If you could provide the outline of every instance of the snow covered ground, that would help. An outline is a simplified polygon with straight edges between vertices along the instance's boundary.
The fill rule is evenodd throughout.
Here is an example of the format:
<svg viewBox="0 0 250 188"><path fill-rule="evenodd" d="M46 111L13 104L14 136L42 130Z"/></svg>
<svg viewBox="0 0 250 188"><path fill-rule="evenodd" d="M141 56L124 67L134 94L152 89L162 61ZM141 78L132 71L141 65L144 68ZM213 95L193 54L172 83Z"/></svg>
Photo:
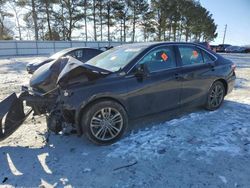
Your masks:
<svg viewBox="0 0 250 188"><path fill-rule="evenodd" d="M99 147L92 144L84 138L79 138L74 135L50 135L49 144L45 145L46 125L43 117L34 119L29 118L22 127L9 138L0 143L0 186L7 187L84 187L246 187L250 187L250 58L250 54L229 54L225 56L237 63L237 80L235 90L227 96L223 105L220 109L214 112L209 112L202 109L194 109L190 112L183 112L176 114L163 114L145 119L132 122L133 128L123 139L111 146ZM0 60L0 101L13 91L19 92L20 85L28 84L29 76L25 70L26 63L22 61L29 61L33 58L17 58L13 59Z"/></svg>

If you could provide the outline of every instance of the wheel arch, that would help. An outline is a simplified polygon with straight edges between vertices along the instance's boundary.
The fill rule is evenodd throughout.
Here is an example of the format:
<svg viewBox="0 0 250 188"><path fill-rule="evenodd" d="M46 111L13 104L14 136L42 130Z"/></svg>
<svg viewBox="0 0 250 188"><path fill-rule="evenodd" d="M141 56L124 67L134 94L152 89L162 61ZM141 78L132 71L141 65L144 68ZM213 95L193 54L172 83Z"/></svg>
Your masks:
<svg viewBox="0 0 250 188"><path fill-rule="evenodd" d="M228 84L226 80L222 78L215 80L214 83L217 81L221 82L224 86L225 90L225 97L227 95L228 91Z"/></svg>
<svg viewBox="0 0 250 188"><path fill-rule="evenodd" d="M75 114L75 122L77 127L78 135L84 134L83 133L83 131L81 125L81 118L84 112L86 112L88 109L89 108L94 104L102 101L111 101L115 102L119 104L123 107L127 114L128 114L127 111L128 113L126 106L123 101L114 97L108 96L102 96L104 97L99 97L91 100L86 103L79 108Z"/></svg>

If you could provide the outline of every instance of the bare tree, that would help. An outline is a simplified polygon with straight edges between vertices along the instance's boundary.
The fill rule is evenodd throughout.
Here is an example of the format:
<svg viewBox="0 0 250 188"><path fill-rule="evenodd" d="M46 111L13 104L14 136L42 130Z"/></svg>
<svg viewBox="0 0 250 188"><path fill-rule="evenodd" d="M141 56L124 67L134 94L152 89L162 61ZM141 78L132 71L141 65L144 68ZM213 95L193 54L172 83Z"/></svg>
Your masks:
<svg viewBox="0 0 250 188"><path fill-rule="evenodd" d="M21 26L22 27L20 23L20 18L22 18L22 15L20 13L21 11L19 10L23 8L19 6L18 5L18 1L16 0L12 0L14 1L9 1L8 4L7 4L10 9L13 10L15 19L17 20L15 21L19 36L19 40L22 40L22 33L21 28L22 30Z"/></svg>
<svg viewBox="0 0 250 188"><path fill-rule="evenodd" d="M6 2L6 0L0 0L0 40L5 40L14 38L10 35L12 35L12 31L8 28L6 27L4 21L5 23L5 18L12 17L13 17L13 15L7 11L5 6L4 6Z"/></svg>

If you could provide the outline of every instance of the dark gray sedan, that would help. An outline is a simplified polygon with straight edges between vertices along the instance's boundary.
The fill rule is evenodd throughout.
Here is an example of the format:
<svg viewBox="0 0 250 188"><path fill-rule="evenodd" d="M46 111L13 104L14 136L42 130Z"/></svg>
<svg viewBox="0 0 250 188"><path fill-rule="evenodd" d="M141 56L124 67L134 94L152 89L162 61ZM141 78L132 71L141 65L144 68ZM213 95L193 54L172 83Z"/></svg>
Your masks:
<svg viewBox="0 0 250 188"><path fill-rule="evenodd" d="M54 79L54 77L46 77L52 79L43 79L48 74L38 74L39 70L35 72L30 82L31 91L24 88L22 93L17 97L15 93L10 96L0 103L0 123L6 114L5 122L2 129L0 124L0 140L3 140L13 133L22 123L29 113L24 113L23 101L34 111L33 115L46 115L48 128L51 131L57 133L63 130L65 126L65 122L73 127L79 135L85 134L91 141L97 144L102 145L110 144L115 142L122 137L129 125L129 120L176 109L184 109L196 106L202 106L209 110L217 110L222 104L225 96L232 91L236 79L235 70L236 66L232 61L228 60L212 51L201 45L192 43L161 42L159 43L141 43L129 44L113 48L95 57L84 63L71 57L63 58L66 62L63 69L57 77L56 82L56 88L48 91L48 87ZM53 67L49 70L54 70Z"/></svg>

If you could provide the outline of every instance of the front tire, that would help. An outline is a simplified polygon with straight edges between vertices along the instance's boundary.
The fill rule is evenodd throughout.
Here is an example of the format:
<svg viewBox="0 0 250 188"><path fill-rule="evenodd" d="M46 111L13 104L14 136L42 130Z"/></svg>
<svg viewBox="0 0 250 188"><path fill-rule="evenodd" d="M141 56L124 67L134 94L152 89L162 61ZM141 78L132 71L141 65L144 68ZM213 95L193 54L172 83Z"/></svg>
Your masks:
<svg viewBox="0 0 250 188"><path fill-rule="evenodd" d="M108 145L113 143L120 139L126 130L128 125L128 120L126 112L122 106L118 103L114 101L101 101L93 104L86 110L82 117L81 121L81 125L85 134L89 140L98 145Z"/></svg>
<svg viewBox="0 0 250 188"><path fill-rule="evenodd" d="M219 81L215 81L217 82L214 82L209 91L207 101L205 108L208 110L212 111L218 109L222 104L224 100L225 92L225 88L222 82Z"/></svg>

